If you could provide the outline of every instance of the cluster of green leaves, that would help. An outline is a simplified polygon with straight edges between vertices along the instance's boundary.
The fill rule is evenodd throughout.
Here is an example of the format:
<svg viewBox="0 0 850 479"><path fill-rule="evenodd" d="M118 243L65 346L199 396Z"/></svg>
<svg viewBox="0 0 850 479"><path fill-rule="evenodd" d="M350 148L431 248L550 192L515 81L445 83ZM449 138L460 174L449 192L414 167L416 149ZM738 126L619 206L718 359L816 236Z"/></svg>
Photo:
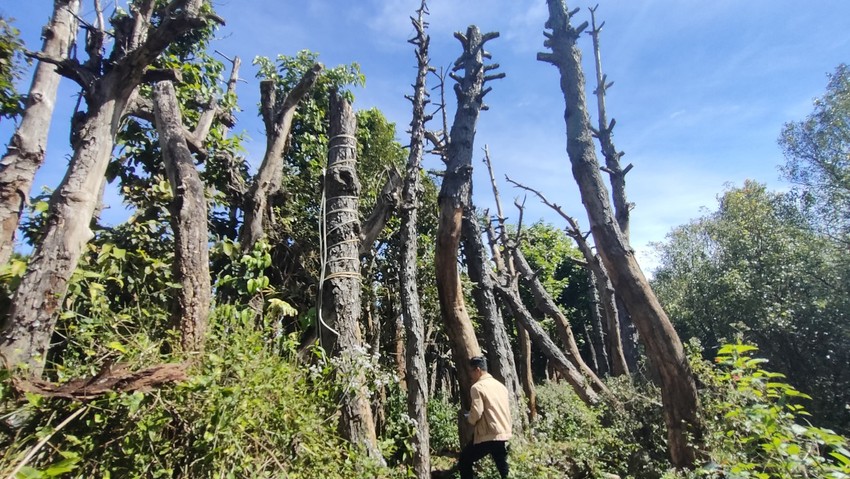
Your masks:
<svg viewBox="0 0 850 479"><path fill-rule="evenodd" d="M701 396L707 428L706 443L711 460L708 464L692 473L695 477L771 478L820 477L837 479L850 477L850 452L847 439L830 430L810 425L805 419L810 415L799 401L812 399L784 381L785 375L764 369L767 360L751 356L758 348L739 342L719 348L715 367L697 358L692 358L695 370L705 388Z"/></svg>
<svg viewBox="0 0 850 479"><path fill-rule="evenodd" d="M11 24L11 19L0 17L0 117L13 118L20 114L24 107L21 95L16 92L15 83L20 79L22 71L22 53L24 46L19 37L20 31Z"/></svg>
<svg viewBox="0 0 850 479"><path fill-rule="evenodd" d="M710 358L721 345L743 333L746 340L758 344L763 354L778 372L786 374L791 382L814 398L811 408L817 420L847 429L850 420L844 407L850 400L850 372L846 366L850 361L850 331L846 320L850 305L850 284L846 280L850 267L850 256L827 238L809 228L792 196L769 192L763 185L748 181L743 187L730 189L720 199L718 210L670 232L666 243L659 245L660 265L656 271L653 287L681 336L697 338L706 348L705 354Z"/></svg>

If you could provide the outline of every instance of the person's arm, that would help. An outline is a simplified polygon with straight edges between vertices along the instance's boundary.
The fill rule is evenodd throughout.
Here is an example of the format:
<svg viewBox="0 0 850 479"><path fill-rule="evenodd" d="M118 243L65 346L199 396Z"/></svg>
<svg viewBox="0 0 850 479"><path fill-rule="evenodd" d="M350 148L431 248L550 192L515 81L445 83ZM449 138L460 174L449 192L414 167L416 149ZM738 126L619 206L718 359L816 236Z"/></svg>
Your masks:
<svg viewBox="0 0 850 479"><path fill-rule="evenodd" d="M471 405L469 413L467 419L470 424L475 425L481 417L483 413L484 407L484 402L482 397L479 392L478 388L474 387L471 390Z"/></svg>

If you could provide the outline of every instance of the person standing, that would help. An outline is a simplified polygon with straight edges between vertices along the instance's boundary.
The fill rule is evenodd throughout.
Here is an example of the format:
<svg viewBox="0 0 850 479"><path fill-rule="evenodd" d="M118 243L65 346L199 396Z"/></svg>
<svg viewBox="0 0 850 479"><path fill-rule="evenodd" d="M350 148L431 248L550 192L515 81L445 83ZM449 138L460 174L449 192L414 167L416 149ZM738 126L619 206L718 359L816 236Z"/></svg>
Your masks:
<svg viewBox="0 0 850 479"><path fill-rule="evenodd" d="M458 463L461 479L473 479L473 464L488 454L493 458L502 479L507 478L509 469L507 460L508 450L508 441L512 436L512 424L509 395L505 386L488 373L486 357L477 356L470 359L469 365L473 382L471 389L471 408L467 415L467 420L473 427L473 441L462 450Z"/></svg>

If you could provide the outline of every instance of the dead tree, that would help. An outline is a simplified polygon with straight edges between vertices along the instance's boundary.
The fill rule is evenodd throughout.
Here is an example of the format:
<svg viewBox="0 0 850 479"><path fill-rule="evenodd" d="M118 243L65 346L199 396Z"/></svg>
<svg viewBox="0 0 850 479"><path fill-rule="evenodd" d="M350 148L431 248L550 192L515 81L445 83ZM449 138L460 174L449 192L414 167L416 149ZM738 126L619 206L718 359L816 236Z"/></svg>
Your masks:
<svg viewBox="0 0 850 479"><path fill-rule="evenodd" d="M181 285L172 311L172 321L181 333L181 347L184 352L198 352L203 350L211 299L208 244L207 207L204 187L187 142L178 101L172 84L169 80L154 84L153 99L156 126L165 169L172 189L171 222L175 240L175 259L173 267L175 280Z"/></svg>
<svg viewBox="0 0 850 479"><path fill-rule="evenodd" d="M153 0L132 3L131 14L114 18L114 47L107 62L102 58L100 45L93 45L89 50L89 59L84 65L73 59L44 54L33 54L37 59L57 65L60 73L74 80L82 87L88 111L75 114L72 124L73 131L72 144L74 151L66 175L51 197L42 241L33 252L27 270L14 297L0 339L0 353L9 366L25 364L32 375L40 376L56 320L56 312L66 293L69 279L77 265L85 244L94 236L89 228L105 178L105 172L114 147L114 140L127 104L145 77L162 79L162 71L149 71L148 67L170 43L185 33L205 26L209 19L221 20L212 15L200 13L203 0L175 0L157 9L159 3ZM152 24L155 12L158 22Z"/></svg>
<svg viewBox="0 0 850 479"><path fill-rule="evenodd" d="M471 207L472 186L471 181L473 146L476 125L479 114L483 107L483 98L491 88L484 89L485 82L502 76L487 73L498 65L483 66L483 60L487 55L483 50L485 42L497 37L497 33L482 34L476 26L470 26L465 36L459 32L454 35L463 45L463 52L456 62L451 76L456 82L454 89L459 101L447 145L436 145L445 151L446 170L438 197L439 215L435 255L436 277L441 312L451 344L453 359L456 365L460 390L461 408L467 411L471 405L469 392L472 385L468 364L470 358L481 353L474 329L465 307L458 266L458 251L463 229L463 219ZM459 419L459 431L462 445L472 438L472 431L467 422ZM465 74L462 78L453 72L464 68Z"/></svg>
<svg viewBox="0 0 850 479"><path fill-rule="evenodd" d="M56 71L56 65L41 60L36 67L19 125L9 142L6 153L0 161L0 265L8 263L14 248L15 235L23 209L27 203L35 174L44 161L46 152L46 144L57 92L61 77ZM79 0L54 0L53 16L43 31L42 55L65 59L76 36L78 23L76 17L80 4Z"/></svg>
<svg viewBox="0 0 850 479"><path fill-rule="evenodd" d="M587 22L575 29L570 25L570 13L563 0L547 0L550 17L544 26L552 32L545 32L545 44L552 52L538 54L538 60L550 63L558 68L566 106L567 151L588 217L595 243L615 287L622 297L639 331L650 359L658 366L661 379L662 400L671 460L675 467L692 467L698 458L703 429L699 416L699 401L693 376L680 340L643 274L614 217L605 185L600 175L586 103L584 74L581 65L581 53L576 43Z"/></svg>
<svg viewBox="0 0 850 479"><path fill-rule="evenodd" d="M299 104L308 94L316 83L323 68L321 64L316 64L305 73L297 84L287 93L282 101L278 101L275 80L265 80L261 82L261 111L266 133L266 148L261 166L253 179L246 196L243 208L244 219L240 236L240 245L243 252L250 251L265 232L266 224L271 216L270 197L278 194L282 186L284 166L284 156L295 112Z"/></svg>
<svg viewBox="0 0 850 479"><path fill-rule="evenodd" d="M622 168L620 162L625 153L616 149L613 140L613 130L616 122L613 118L609 123L606 108L605 97L609 88L613 86L613 82L609 82L602 69L600 41L600 34L605 22L597 25L595 15L598 5L589 9L591 14L591 31L587 33L592 37L593 43L597 86L593 93L597 96L598 127L593 132L594 136L599 140L602 152L605 159L605 166L601 168L609 175L614 212L617 223L626 241L629 242L630 230L630 211L634 207L633 203L628 202L625 188L626 176L633 167L632 163ZM627 367L631 369L636 368L638 358L636 332L629 313L622 300L617 296L619 334Z"/></svg>
<svg viewBox="0 0 850 479"><path fill-rule="evenodd" d="M627 374L628 370L623 353L622 344L620 340L617 305L614 288L599 255L594 254L585 234L581 231L576 220L567 214L556 204L550 202L543 194L538 191L507 178L509 182L520 188L534 193L543 203L551 208L567 221L568 225L566 232L574 240L585 259L584 264L592 273L608 332L606 336L607 356L610 360L612 374L616 376ZM558 318L560 311L545 291L533 273L519 250L515 250L517 261L523 270L523 275L532 282L538 307L556 319L560 331L564 331L563 335L568 335L567 339L570 343L569 350L575 354L578 350L565 318Z"/></svg>
<svg viewBox="0 0 850 479"><path fill-rule="evenodd" d="M413 95L408 97L414 107L410 127L411 142L402 193L400 239L403 248L400 257L399 279L401 294L401 306L405 340L404 349L405 381L407 396L407 413L417 424L412 438L413 454L412 460L415 478L426 479L430 477L430 435L427 416L427 404L429 395L427 371L425 360L425 328L419 300L417 270L418 231L418 215L423 187L421 181L421 162L424 154L426 123L430 118L425 112L429 97L426 85L427 75L431 70L429 56L430 37L426 33L427 23L424 16L428 13L426 2L423 0L415 18L410 17L417 35L408 41L416 47L417 71Z"/></svg>
<svg viewBox="0 0 850 479"><path fill-rule="evenodd" d="M377 443L368 387L360 362L368 356L364 346L360 327L361 307L361 278L358 252L359 246L360 224L357 206L360 193L360 184L356 171L356 119L350 104L336 91L331 93L329 110L330 120L327 170L324 179L326 199L323 234L327 254L321 282L321 320L324 332L336 334L335 342L339 349L340 365L338 372L345 384L341 418L341 428L345 436L354 444L365 449L371 457L382 459Z"/></svg>

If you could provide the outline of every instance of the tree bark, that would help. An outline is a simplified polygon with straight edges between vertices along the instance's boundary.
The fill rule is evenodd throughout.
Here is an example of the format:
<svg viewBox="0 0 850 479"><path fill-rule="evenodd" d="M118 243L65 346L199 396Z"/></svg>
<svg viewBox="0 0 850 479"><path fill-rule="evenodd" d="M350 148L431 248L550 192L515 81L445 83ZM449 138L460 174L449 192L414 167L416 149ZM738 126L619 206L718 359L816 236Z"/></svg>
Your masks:
<svg viewBox="0 0 850 479"><path fill-rule="evenodd" d="M103 187L105 174L125 107L143 78L146 69L171 42L185 32L204 26L207 22L198 14L203 0L189 0L181 3L183 8L175 15L166 17L154 31L148 31L154 4L146 4L134 11L136 27L126 35L118 31L111 57L112 69L98 77L74 60L40 56L39 59L56 63L62 73L78 81L84 89L88 110L75 129L74 152L65 177L51 196L43 240L34 250L26 272L12 301L6 324L0 338L0 353L10 367L24 364L32 375L39 376L43 370L45 357L56 322L56 313L66 293L69 279L77 265L84 246L93 236L89 226L97 204L98 194Z"/></svg>
<svg viewBox="0 0 850 479"><path fill-rule="evenodd" d="M518 369L521 382L528 407L528 416L530 424L535 421L537 414L537 405L536 392L532 370L531 356L532 352L532 344L529 335L524 326L518 323L517 332L517 340L519 348L520 365Z"/></svg>
<svg viewBox="0 0 850 479"><path fill-rule="evenodd" d="M370 456L376 459L382 458L376 439L375 428L370 403L369 392L361 362L369 355L364 347L359 323L361 314L361 286L360 263L358 253L360 226L357 205L360 192L360 185L356 171L356 119L350 104L334 91L330 100L330 122L327 172L324 187L327 194L326 218L327 274L324 278L322 297L322 315L329 326L336 329L340 361L339 373L347 385L342 403L341 428L346 438L356 445L365 449Z"/></svg>
<svg viewBox="0 0 850 479"><path fill-rule="evenodd" d="M203 349L211 298L208 245L207 208L204 187L185 138L180 109L172 83L167 80L154 85L153 95L157 129L165 167L174 196L171 208L171 223L175 238L175 260L173 265L175 281L181 284L174 306L172 319L181 334L181 346L184 352L199 352Z"/></svg>
<svg viewBox="0 0 850 479"><path fill-rule="evenodd" d="M482 35L476 26L470 26L465 36L459 33L454 34L462 43L464 52L456 62L455 69L465 69L465 76L461 78L451 72L452 78L459 82L455 86L458 103L447 150L447 168L438 197L439 213L435 257L436 279L441 312L450 342L459 381L461 409L468 410L471 404L470 391L472 384L468 363L470 358L482 354L465 306L457 261L462 229L463 216L471 204L471 192L472 150L477 120L483 105L485 75L483 63L483 43L498 34ZM466 444L472 437L472 430L466 421L459 421L459 432L461 444Z"/></svg>
<svg viewBox="0 0 850 479"><path fill-rule="evenodd" d="M579 370L574 367L564 354L555 344L546 332L532 316L524 305L516 291L502 285L496 284L496 290L507 303L515 317L528 332L531 339L537 347L547 358L552 366L568 381L582 401L589 405L596 405L599 401L599 397Z"/></svg>
<svg viewBox="0 0 850 479"><path fill-rule="evenodd" d="M240 239L240 244L243 251L250 251L258 240L263 237L265 224L270 216L269 197L278 193L282 185L284 155L295 112L299 104L313 88L322 70L321 64L316 64L307 71L296 86L286 95L279 108L275 109L275 90L276 86L272 80L266 80L261 83L261 97L263 116L266 132L267 145L262 163L253 180L245 199L244 218Z"/></svg>
<svg viewBox="0 0 850 479"><path fill-rule="evenodd" d="M44 161L46 152L46 145L58 88L61 78L53 64L39 61L35 70L20 123L8 144L6 153L0 161L0 265L8 263L13 252L16 232L23 209L27 203L35 174ZM66 57L77 32L76 16L80 5L79 0L54 0L53 16L43 32L43 44L41 52L45 55L60 58Z"/></svg>
<svg viewBox="0 0 850 479"><path fill-rule="evenodd" d="M699 417L699 401L694 380L681 342L644 276L615 219L609 202L607 190L602 180L593 142L585 95L585 81L581 66L581 54L576 44L580 32L586 24L576 29L571 26L565 0L547 0L550 16L545 26L553 31L547 34L546 46L552 49L552 53L539 53L537 59L551 63L559 69L562 89L566 103L567 151L575 178L590 221L593 237L614 285L621 294L647 348L648 355L657 364L661 377L662 401L672 464L677 467L692 468L700 455L698 446L702 440L703 426Z"/></svg>
<svg viewBox="0 0 850 479"><path fill-rule="evenodd" d="M541 312L554 320L561 340L564 345L567 358L588 380L595 391L599 393L608 393L607 388L593 371L583 360L575 340L569 321L551 297L527 261L520 249L515 247L511 249L518 272L526 282L531 290L535 305Z"/></svg>
<svg viewBox="0 0 850 479"><path fill-rule="evenodd" d="M425 0L422 1L417 18L410 18L417 33L409 42L416 46L417 72L413 94L410 98L413 108L410 149L402 191L400 215L401 219L400 242L403 247L400 257L399 280L400 284L402 317L405 334L404 352L405 380L408 416L416 422L412 439L413 453L412 463L415 477L419 479L431 478L430 437L427 413L427 404L429 396L427 367L425 361L425 327L419 298L417 270L418 246L418 214L422 189L420 168L425 146L425 124L428 118L425 112L428 97L426 78L430 69L428 52L430 37L425 33L426 25L424 16L427 10Z"/></svg>
<svg viewBox="0 0 850 479"><path fill-rule="evenodd" d="M591 299L592 304L591 313L591 322L588 334L593 351L594 357L598 365L598 375L601 377L609 376L610 372L608 357L605 346L606 342L603 326L603 315L601 301L596 279L595 275L592 270L587 269L588 279L588 294Z"/></svg>

